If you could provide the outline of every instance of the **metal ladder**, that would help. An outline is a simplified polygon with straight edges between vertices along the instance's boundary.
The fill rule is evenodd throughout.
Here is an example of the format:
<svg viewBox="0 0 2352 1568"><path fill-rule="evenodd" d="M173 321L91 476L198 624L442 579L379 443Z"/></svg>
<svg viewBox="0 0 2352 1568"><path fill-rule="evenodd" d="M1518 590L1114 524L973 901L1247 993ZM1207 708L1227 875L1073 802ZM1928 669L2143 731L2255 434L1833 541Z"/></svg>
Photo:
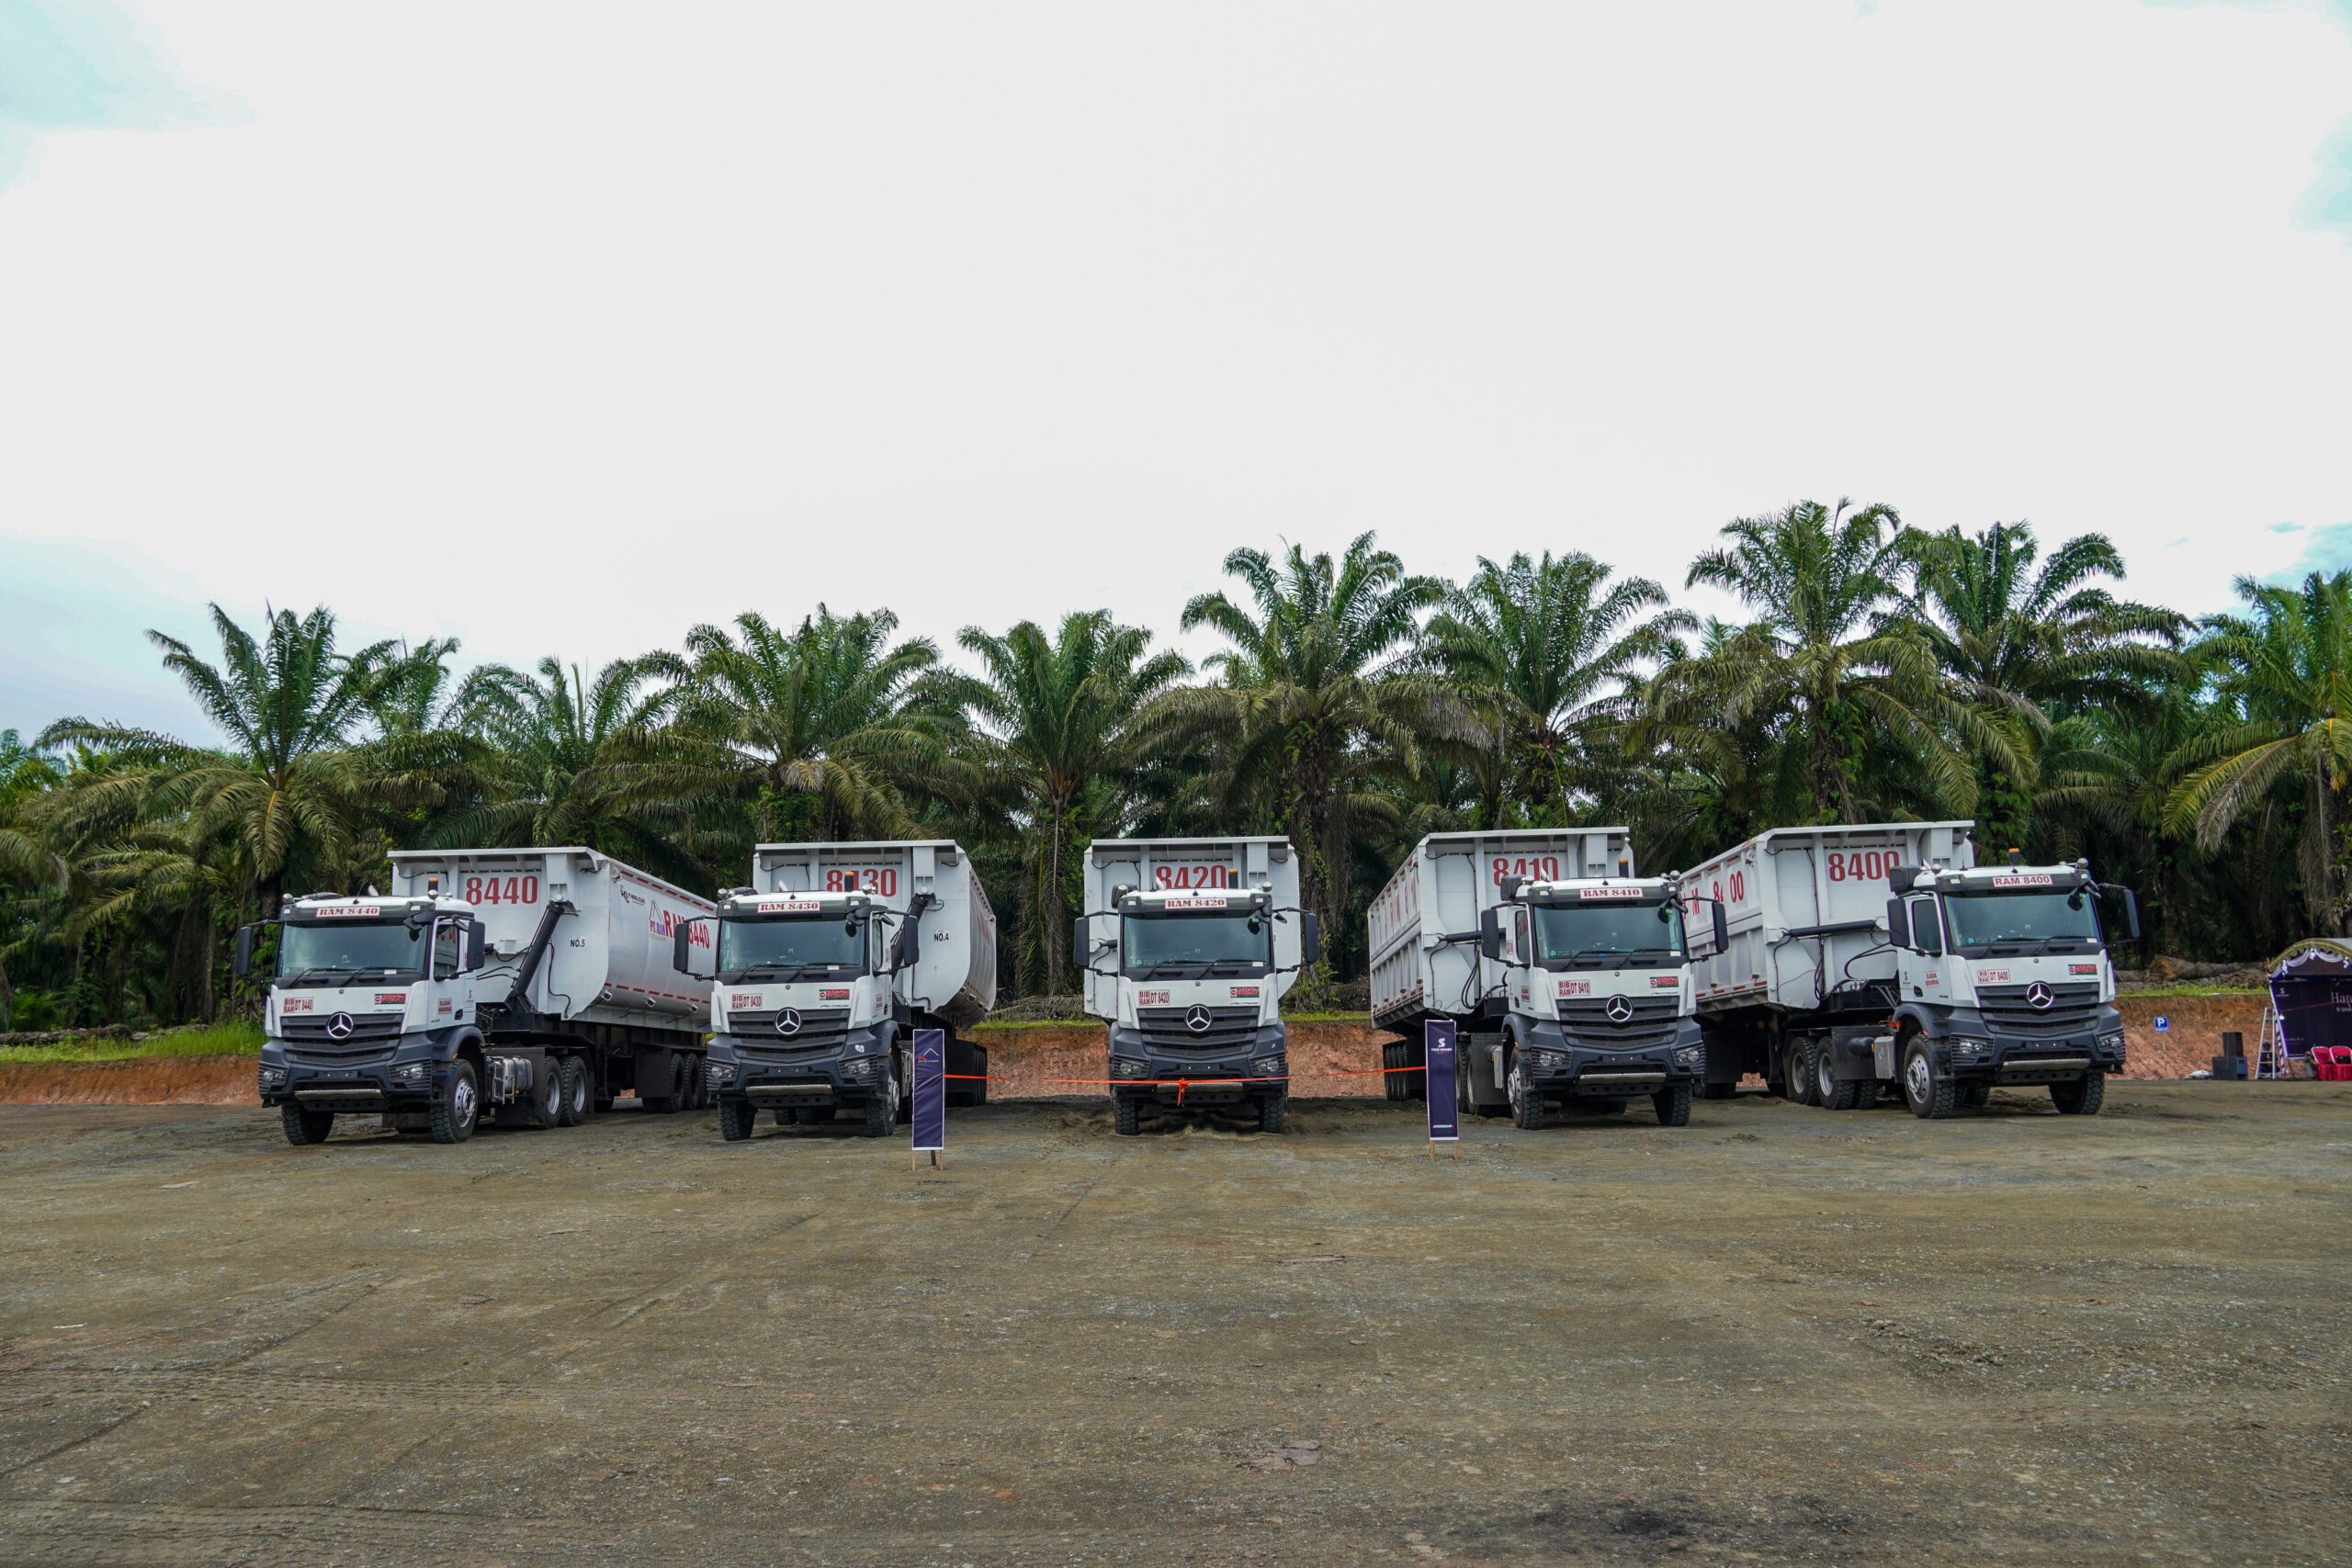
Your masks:
<svg viewBox="0 0 2352 1568"><path fill-rule="evenodd" d="M2288 1077L2286 1041L2283 1031L2283 1023L2274 998L2266 1007L2257 1054L2252 1077L2256 1079L2274 1079Z"/></svg>

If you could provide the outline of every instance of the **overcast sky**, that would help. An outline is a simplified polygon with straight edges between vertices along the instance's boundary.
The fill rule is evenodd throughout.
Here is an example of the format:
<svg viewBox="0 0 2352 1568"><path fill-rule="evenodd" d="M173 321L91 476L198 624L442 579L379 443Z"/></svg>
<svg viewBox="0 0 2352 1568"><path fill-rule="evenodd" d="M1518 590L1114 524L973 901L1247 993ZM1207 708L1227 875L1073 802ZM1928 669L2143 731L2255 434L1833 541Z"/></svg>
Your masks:
<svg viewBox="0 0 2352 1568"><path fill-rule="evenodd" d="M1415 570L1462 577L1481 553L1581 549L1680 589L1688 560L1725 520L1807 497L1890 502L1924 527L2030 518L2047 539L2103 530L2126 551L2133 593L2199 613L2227 606L2232 577L2352 563L2352 0L1694 0L1645 4L805 5L236 4L234 0L0 0L0 724L31 730L67 711L206 733L139 634L153 626L210 647L204 607L334 606L352 637L458 636L471 660L603 661L754 606L775 618L887 605L928 636L1102 605L1166 637L1236 544L1331 548L1371 527Z"/></svg>

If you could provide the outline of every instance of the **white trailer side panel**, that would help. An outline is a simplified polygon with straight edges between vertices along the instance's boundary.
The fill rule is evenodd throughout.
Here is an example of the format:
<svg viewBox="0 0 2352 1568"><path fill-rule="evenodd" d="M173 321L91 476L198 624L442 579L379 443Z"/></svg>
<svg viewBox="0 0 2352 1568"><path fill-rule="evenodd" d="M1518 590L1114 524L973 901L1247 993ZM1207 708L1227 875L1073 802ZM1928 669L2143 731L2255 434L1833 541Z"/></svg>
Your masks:
<svg viewBox="0 0 2352 1568"><path fill-rule="evenodd" d="M1476 940L1482 912L1498 902L1502 881L1512 876L1550 881L1637 875L1628 829L1622 827L1430 834L1411 852L1368 910L1373 1017L1385 1027L1401 1027L1424 1015L1467 1016L1490 985L1501 983L1499 968L1480 960Z"/></svg>
<svg viewBox="0 0 2352 1568"><path fill-rule="evenodd" d="M922 915L918 964L898 978L899 995L911 1007L961 1029L987 1015L994 1004L998 961L997 918L967 855L952 840L763 844L754 852L754 888L761 892L864 892L888 908L904 914L916 896L933 896L940 903Z"/></svg>
<svg viewBox="0 0 2352 1568"><path fill-rule="evenodd" d="M434 890L473 905L494 958L482 973L485 985L514 973L552 901L569 901L576 911L557 920L550 944L531 986L531 1006L568 1021L688 1030L707 1026L709 988L672 970L673 935L679 924L715 913L708 901L585 847L397 852L390 855L394 892L416 897Z"/></svg>
<svg viewBox="0 0 2352 1568"><path fill-rule="evenodd" d="M1895 955L1884 945L1888 875L1902 863L1951 871L1973 866L1973 821L1957 821L1789 828L1766 832L1705 862L1685 879L1686 892L1724 900L1731 941L1728 952L1714 953L1702 905L1691 904L1688 911L1699 1011L1703 1014L1761 1005L1797 1012L1820 1008L1832 991L1863 981L1893 979Z"/></svg>
<svg viewBox="0 0 2352 1568"><path fill-rule="evenodd" d="M1270 888L1274 908L1284 911L1299 905L1298 866L1288 838L1270 836L1093 841L1086 852L1083 914L1092 918L1112 908L1113 890L1123 886L1151 891L1223 888ZM1271 977L1276 998L1285 994L1295 983L1301 953L1299 917L1288 914L1272 926L1272 955L1278 973ZM1095 966L1109 972L1085 976L1088 1010L1097 1016L1115 1017L1118 998L1115 964L1107 953ZM1114 922L1092 921L1094 940L1109 940Z"/></svg>

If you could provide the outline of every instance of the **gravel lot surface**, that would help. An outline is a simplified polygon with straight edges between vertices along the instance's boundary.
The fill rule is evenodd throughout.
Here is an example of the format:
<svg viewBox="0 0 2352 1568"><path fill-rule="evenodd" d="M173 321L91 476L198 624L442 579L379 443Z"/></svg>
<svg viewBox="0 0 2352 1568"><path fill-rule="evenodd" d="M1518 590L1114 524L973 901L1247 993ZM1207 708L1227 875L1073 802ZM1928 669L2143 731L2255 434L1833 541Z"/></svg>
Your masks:
<svg viewBox="0 0 2352 1568"><path fill-rule="evenodd" d="M1362 1563L1366 1562L2343 1563L2352 1526L2352 1085L2115 1084L2100 1118L2060 1120L2041 1096L2002 1091L1988 1112L1923 1124L1895 1108L1833 1114L1746 1096L1666 1131L1640 1112L1529 1133L1473 1122L1458 1159L1429 1160L1409 1105L1305 1100L1280 1138L1186 1122L1116 1140L1101 1100L1012 1102L953 1115L946 1168L913 1172L903 1146L803 1128L723 1145L712 1117L616 1112L577 1130L492 1131L458 1148L350 1128L319 1149L288 1148L272 1114L239 1107L48 1107L0 1111L0 1563Z"/></svg>

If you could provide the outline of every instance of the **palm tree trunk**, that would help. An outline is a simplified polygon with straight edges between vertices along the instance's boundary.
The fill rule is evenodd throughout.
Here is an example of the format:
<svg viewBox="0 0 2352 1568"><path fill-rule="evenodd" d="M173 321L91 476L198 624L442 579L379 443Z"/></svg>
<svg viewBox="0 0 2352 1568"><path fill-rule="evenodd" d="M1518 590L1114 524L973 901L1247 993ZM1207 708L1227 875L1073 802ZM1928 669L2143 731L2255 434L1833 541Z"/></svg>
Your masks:
<svg viewBox="0 0 2352 1568"><path fill-rule="evenodd" d="M1046 995L1057 997L1063 994L1061 955L1070 922L1065 918L1062 873L1066 828L1066 806L1059 798L1050 798L1048 809L1050 825L1046 851L1046 886L1043 908L1046 919Z"/></svg>

